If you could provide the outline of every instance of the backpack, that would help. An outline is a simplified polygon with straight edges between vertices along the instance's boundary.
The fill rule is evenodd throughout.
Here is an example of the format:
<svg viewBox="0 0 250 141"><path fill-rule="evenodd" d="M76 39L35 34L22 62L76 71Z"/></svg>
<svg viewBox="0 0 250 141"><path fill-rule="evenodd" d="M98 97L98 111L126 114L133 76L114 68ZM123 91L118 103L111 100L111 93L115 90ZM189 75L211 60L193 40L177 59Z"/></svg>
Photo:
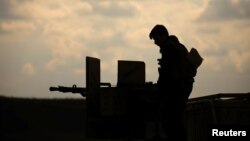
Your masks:
<svg viewBox="0 0 250 141"><path fill-rule="evenodd" d="M192 48L191 49L187 56L186 57L186 68L183 68L190 74L186 74L190 77L195 77L197 72L198 67L202 64L203 60L203 58L202 58L197 50L198 49Z"/></svg>
<svg viewBox="0 0 250 141"><path fill-rule="evenodd" d="M202 64L203 60L203 59L197 50L198 49L192 48L188 53L188 51L184 45L180 43L176 37L174 36L170 36L171 38L170 46L175 46L178 50L180 53L182 57L181 61L179 63L178 61L172 64L173 65L169 68L167 68L169 71L173 79L173 80L180 81L184 81L189 80L195 77L196 76L198 67Z"/></svg>

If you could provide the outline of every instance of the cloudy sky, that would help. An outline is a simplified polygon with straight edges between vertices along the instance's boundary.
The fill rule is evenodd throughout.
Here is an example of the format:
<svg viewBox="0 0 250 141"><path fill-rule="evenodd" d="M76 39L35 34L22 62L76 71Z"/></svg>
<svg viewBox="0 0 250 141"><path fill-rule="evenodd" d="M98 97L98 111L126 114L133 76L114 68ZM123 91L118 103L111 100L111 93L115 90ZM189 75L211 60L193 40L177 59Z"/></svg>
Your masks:
<svg viewBox="0 0 250 141"><path fill-rule="evenodd" d="M70 95L48 92L49 87L58 85L71 86L75 84L79 86L85 86L85 56L91 56L101 58L101 79L105 82L110 82L115 86L117 82L117 60L137 60L146 62L146 80L156 82L158 77L157 66L157 60L160 56L158 49L149 38L148 34L154 25L159 24L164 24L168 29L170 33L176 35L183 44L189 49L193 47L197 48L205 60L199 70L191 97L195 97L220 93L243 93L250 92L250 39L250 0L159 0L155 1L149 0L91 0L87 1L83 0L55 0L51 1L37 0L0 0L0 95L4 96L27 97L45 98L52 97L73 97Z"/></svg>

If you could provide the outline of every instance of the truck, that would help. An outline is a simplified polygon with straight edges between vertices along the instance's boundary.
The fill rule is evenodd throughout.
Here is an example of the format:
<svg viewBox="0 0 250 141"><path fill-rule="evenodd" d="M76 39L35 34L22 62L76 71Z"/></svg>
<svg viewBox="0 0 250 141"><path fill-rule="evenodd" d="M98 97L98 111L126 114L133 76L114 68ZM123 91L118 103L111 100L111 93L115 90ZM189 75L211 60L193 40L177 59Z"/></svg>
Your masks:
<svg viewBox="0 0 250 141"><path fill-rule="evenodd" d="M157 113L155 101L157 88L156 84L145 81L145 63L142 61L138 61L118 60L118 77L116 86L111 86L111 84L106 82L101 82L101 70L100 66L101 60L97 58L86 56L86 87L78 87L74 85L70 87L61 86L48 88L51 91L57 91L65 93L81 94L86 100L87 112L86 119L86 135L88 138L103 139L118 139L131 140L135 139L156 140L167 138L163 132L160 125L155 124L157 121ZM223 93L221 94L212 94L212 95L189 99L186 107L185 116L185 122L189 141L206 141L211 139L211 133L212 129L219 126L226 127L235 127L235 125L244 127L247 131L250 126L250 93Z"/></svg>

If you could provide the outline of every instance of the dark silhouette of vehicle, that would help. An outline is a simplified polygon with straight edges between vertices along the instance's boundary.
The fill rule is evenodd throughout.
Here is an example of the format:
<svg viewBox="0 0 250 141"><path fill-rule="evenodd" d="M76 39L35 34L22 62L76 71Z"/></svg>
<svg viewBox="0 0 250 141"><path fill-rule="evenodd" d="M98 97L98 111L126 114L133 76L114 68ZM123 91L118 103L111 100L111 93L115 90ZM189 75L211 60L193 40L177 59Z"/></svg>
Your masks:
<svg viewBox="0 0 250 141"><path fill-rule="evenodd" d="M134 61L118 60L118 81L117 86L111 87L111 83L105 83L101 82L100 69L100 59L91 57L86 57L86 88L74 86L70 87L59 86L57 87L50 87L50 91L68 92L81 94L82 96L86 98L87 110L87 137L98 138L144 138L145 134L145 121L153 118L153 101L155 93L155 85L150 82L145 82L145 63L140 61Z"/></svg>
<svg viewBox="0 0 250 141"><path fill-rule="evenodd" d="M156 140L160 137L163 137L161 129L156 128L154 124L156 112L155 105L156 85L151 82L145 82L145 63L140 61L134 61L118 60L118 77L117 86L113 86L109 83L105 83L101 82L100 63L100 59L91 57L86 57L86 88L74 85L71 87L57 86L59 87L50 87L50 91L69 92L79 94L86 98L86 135L88 138L105 139L115 139L113 138L129 140L136 139ZM230 127L233 125L239 125L244 127L250 124L250 110L249 93L245 93L237 94L219 94L189 99L187 105L185 113L185 119L188 136L188 140L193 141L206 141L210 139L210 129L217 126L214 125L226 125Z"/></svg>

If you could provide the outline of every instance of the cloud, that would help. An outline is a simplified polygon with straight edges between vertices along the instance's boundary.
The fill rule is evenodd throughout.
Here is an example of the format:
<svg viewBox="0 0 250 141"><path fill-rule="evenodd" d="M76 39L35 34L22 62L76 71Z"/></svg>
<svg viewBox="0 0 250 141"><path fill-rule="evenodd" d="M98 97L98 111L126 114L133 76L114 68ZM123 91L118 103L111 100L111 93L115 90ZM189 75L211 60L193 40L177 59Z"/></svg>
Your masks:
<svg viewBox="0 0 250 141"><path fill-rule="evenodd" d="M202 54L204 54L208 68L209 69L214 66L214 71L220 72L231 71L235 71L238 75L242 73L248 73L250 69L249 68L249 54L250 52L249 43L250 27L249 29L250 19L250 11L248 7L250 6L250 1L241 0L239 1L235 0L235 1L230 0L226 1L224 0L216 1L212 0L207 3L208 4L204 10L201 15L194 23L196 26L195 30L195 35L191 35L193 36L198 48L201 47Z"/></svg>
<svg viewBox="0 0 250 141"><path fill-rule="evenodd" d="M85 74L85 70L82 68L78 68L74 69L75 76L76 75L81 75L81 76Z"/></svg>
<svg viewBox="0 0 250 141"><path fill-rule="evenodd" d="M56 71L56 70L60 68L58 67L65 66L65 64L64 60L60 60L59 58L54 58L50 60L45 66L47 70L52 71Z"/></svg>
<svg viewBox="0 0 250 141"><path fill-rule="evenodd" d="M103 1L81 0L67 1L69 0L55 0L51 1L37 0L0 0L0 40L2 57L1 62L4 72L2 76L8 80L12 77L12 83L18 78L20 82L28 78L34 80L40 77L44 81L36 81L45 86L43 90L47 89L47 85L56 85L60 83L63 85L70 85L78 81L81 82L85 71L85 56L93 56L101 59L102 75L102 80L114 83L117 79L117 60L136 60L145 61L146 65L147 81L156 81L158 76L157 64L157 60L160 56L158 49L148 37L148 34L153 26L158 23L166 25L171 34L175 34L180 40L185 45L190 49L193 46L197 48L205 60L201 70L205 76L215 74L222 75L226 72L231 71L235 77L249 72L249 25L250 22L246 22L248 10L246 9L247 1L218 1L196 0L188 1L184 0L180 1L172 0L146 1L139 1L107 0ZM23 75L19 79L17 75L20 71L20 65ZM44 96L49 92L34 91ZM207 22L206 21L223 20L227 22ZM24 88L23 84L18 83L16 87ZM235 12L235 10L242 10L242 16L239 16L240 12ZM203 20L204 22L193 21L196 19ZM212 84L206 82L206 86ZM224 12L222 6L226 7ZM34 81L29 81L27 85ZM231 12L233 15L227 15ZM25 93L26 89L21 91ZM222 83L218 79L218 83ZM13 93L21 93L17 91Z"/></svg>
<svg viewBox="0 0 250 141"><path fill-rule="evenodd" d="M67 1L55 0L51 1L35 0L37 1L27 0L18 1L12 0L1 0L0 3L0 19L9 20L16 20L20 19L33 20L40 21L48 19L52 20L59 19L67 18L70 16L76 16L81 13L85 13L84 14L88 13L92 11L92 7L88 2L79 0L77 1Z"/></svg>
<svg viewBox="0 0 250 141"><path fill-rule="evenodd" d="M22 18L20 17L13 12L14 1L10 0L1 0L0 3L0 21L4 19L5 20L9 20L13 19Z"/></svg>
<svg viewBox="0 0 250 141"><path fill-rule="evenodd" d="M250 57L250 51L246 52L239 52L236 50L231 50L228 55L229 55L230 60L232 61L236 70L241 73L246 72L250 72L250 67L249 63Z"/></svg>
<svg viewBox="0 0 250 141"><path fill-rule="evenodd" d="M113 0L115 1L99 1L91 2L93 6L93 9L95 13L99 14L108 18L118 18L127 17L131 17L135 15L137 11L136 6L130 3L131 2L123 1L117 1Z"/></svg>
<svg viewBox="0 0 250 141"><path fill-rule="evenodd" d="M7 32L17 32L15 31L24 32L31 32L35 30L36 29L35 25L31 22L23 21L9 21L7 22L0 22L0 31Z"/></svg>
<svg viewBox="0 0 250 141"><path fill-rule="evenodd" d="M250 1L246 0L210 0L205 10L204 11L197 20L198 21L204 22L213 21L219 21L238 20L245 20L243 19L249 20L250 18L250 8L249 10L250 5Z"/></svg>
<svg viewBox="0 0 250 141"><path fill-rule="evenodd" d="M34 67L31 63L27 63L23 65L21 71L23 74L32 75L38 74L37 73Z"/></svg>
<svg viewBox="0 0 250 141"><path fill-rule="evenodd" d="M51 50L52 56L52 57L45 66L47 70L52 71L59 71L63 69L70 68L74 68L79 66L74 66L78 63L75 62L81 63L82 60L84 55L82 54L87 53L89 53L88 48L84 47L83 44L80 43L71 38L69 39L68 39L61 37L51 37L53 38L49 41L49 46L47 47Z"/></svg>

